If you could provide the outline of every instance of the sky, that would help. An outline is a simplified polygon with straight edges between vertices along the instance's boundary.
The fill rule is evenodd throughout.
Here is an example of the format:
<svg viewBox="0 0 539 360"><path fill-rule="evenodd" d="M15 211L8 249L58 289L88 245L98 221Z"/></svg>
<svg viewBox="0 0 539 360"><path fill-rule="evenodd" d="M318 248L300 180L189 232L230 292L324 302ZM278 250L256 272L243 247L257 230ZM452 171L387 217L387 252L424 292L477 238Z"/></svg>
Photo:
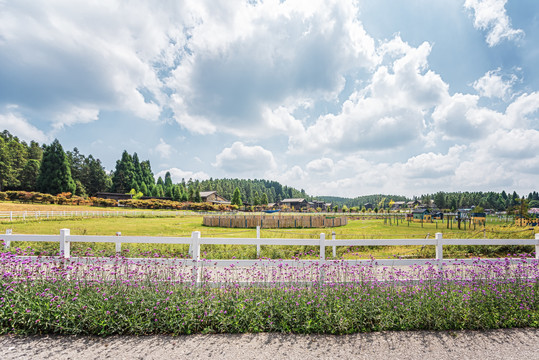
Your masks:
<svg viewBox="0 0 539 360"><path fill-rule="evenodd" d="M381 193L411 196L442 191L517 191L521 196L538 189L539 168L539 1L533 0L301 0L295 1L217 0L155 1L0 0L0 129L6 129L23 140L50 144L56 137L67 151L77 147L82 154L95 156L110 172L124 150L150 161L156 178L170 171L173 180L221 178L269 179L306 191L310 195L356 196Z"/></svg>

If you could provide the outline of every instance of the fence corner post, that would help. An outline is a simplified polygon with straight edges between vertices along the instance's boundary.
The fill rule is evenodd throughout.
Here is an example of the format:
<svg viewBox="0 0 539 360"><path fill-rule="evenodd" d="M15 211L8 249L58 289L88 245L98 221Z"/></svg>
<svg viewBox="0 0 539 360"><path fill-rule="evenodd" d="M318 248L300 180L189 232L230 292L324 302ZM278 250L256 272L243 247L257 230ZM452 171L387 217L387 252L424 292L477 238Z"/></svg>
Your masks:
<svg viewBox="0 0 539 360"><path fill-rule="evenodd" d="M60 232L60 256L65 258L66 259L70 258L70 243L67 239L68 236L70 236L70 229L61 229Z"/></svg>
<svg viewBox="0 0 539 360"><path fill-rule="evenodd" d="M4 240L4 249L7 250L9 249L11 242L11 240ZM12 233L12 229L6 229L6 235L11 235Z"/></svg>
<svg viewBox="0 0 539 360"><path fill-rule="evenodd" d="M441 233L437 233L435 234L436 246L436 260L440 261L440 263L443 259L443 244L442 246L443 234Z"/></svg>
<svg viewBox="0 0 539 360"><path fill-rule="evenodd" d="M539 259L539 234L535 234L536 245L535 246L535 258L538 259Z"/></svg>
<svg viewBox="0 0 539 360"><path fill-rule="evenodd" d="M117 255L121 254L121 243L119 239L118 238L115 242L115 247L116 253ZM120 237L121 236L121 232L116 232L116 236Z"/></svg>
<svg viewBox="0 0 539 360"><path fill-rule="evenodd" d="M257 258L260 258L261 248L260 244L257 244ZM257 225L256 230L257 239L260 239L260 226L258 226Z"/></svg>

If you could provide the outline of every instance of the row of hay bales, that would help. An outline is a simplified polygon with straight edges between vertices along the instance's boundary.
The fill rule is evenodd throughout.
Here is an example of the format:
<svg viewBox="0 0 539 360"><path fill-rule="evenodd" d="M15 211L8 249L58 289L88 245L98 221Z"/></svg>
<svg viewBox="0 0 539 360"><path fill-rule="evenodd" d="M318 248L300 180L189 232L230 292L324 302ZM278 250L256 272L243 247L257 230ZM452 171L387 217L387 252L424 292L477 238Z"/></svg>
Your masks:
<svg viewBox="0 0 539 360"><path fill-rule="evenodd" d="M337 217L333 217L309 215L285 216L261 215L245 215L223 216L203 216L203 226L235 228L255 228L259 226L262 228L318 228L343 226L347 224L347 218L343 216Z"/></svg>

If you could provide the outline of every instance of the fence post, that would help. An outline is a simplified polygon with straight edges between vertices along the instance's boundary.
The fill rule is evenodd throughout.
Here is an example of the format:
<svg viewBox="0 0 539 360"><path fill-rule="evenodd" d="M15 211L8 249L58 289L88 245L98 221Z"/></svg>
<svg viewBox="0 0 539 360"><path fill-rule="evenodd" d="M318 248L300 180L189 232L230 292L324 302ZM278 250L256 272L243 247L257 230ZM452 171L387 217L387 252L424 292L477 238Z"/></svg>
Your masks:
<svg viewBox="0 0 539 360"><path fill-rule="evenodd" d="M10 246L11 240L5 240L4 242L4 246L5 250L8 250ZM6 229L6 235L11 235L12 233L12 229Z"/></svg>
<svg viewBox="0 0 539 360"><path fill-rule="evenodd" d="M116 255L121 254L121 243L118 238L118 240L116 240L115 245ZM116 232L116 236L121 236L121 232Z"/></svg>
<svg viewBox="0 0 539 360"><path fill-rule="evenodd" d="M12 217L13 213L11 210L10 215L10 222L12 222Z"/></svg>
<svg viewBox="0 0 539 360"><path fill-rule="evenodd" d="M192 281L196 284L200 283L201 274L201 270L199 266L200 256L200 235L201 235L200 231L196 231L192 232L192 256L193 264Z"/></svg>
<svg viewBox="0 0 539 360"><path fill-rule="evenodd" d="M441 262L443 259L443 248L442 241L443 237L442 233L437 233L435 234L436 244L436 260L437 260Z"/></svg>
<svg viewBox="0 0 539 360"><path fill-rule="evenodd" d="M257 258L260 258L261 247L260 244L257 244ZM257 239L260 239L260 226L258 226L257 225L256 230Z"/></svg>
<svg viewBox="0 0 539 360"><path fill-rule="evenodd" d="M321 233L320 236L320 259L321 261L325 261L325 233Z"/></svg>
<svg viewBox="0 0 539 360"><path fill-rule="evenodd" d="M539 259L539 234L535 234L536 243L535 248L535 258L538 259Z"/></svg>
<svg viewBox="0 0 539 360"><path fill-rule="evenodd" d="M325 233L321 233L320 236L320 255L319 276L319 283L322 284L325 280L325 272L324 268L325 264Z"/></svg>
<svg viewBox="0 0 539 360"><path fill-rule="evenodd" d="M336 247L334 244L332 248L333 252L332 254L334 259L335 257L336 259ZM332 233L332 240L335 240L336 238L336 234L334 230Z"/></svg>
<svg viewBox="0 0 539 360"><path fill-rule="evenodd" d="M67 238L70 234L70 229L61 229L60 232L60 256L66 258L67 260L70 256L70 243L67 239Z"/></svg>

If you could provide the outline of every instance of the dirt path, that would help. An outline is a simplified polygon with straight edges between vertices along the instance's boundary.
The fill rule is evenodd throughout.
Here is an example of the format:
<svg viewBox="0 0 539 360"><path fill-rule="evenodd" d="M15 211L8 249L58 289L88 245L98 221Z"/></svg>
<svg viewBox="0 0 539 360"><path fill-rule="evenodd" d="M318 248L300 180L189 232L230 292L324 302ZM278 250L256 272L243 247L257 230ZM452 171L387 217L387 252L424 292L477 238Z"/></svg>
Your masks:
<svg viewBox="0 0 539 360"><path fill-rule="evenodd" d="M0 358L4 360L13 359L175 359L179 358L200 359L301 359L381 359L385 360L404 359L538 359L539 329L508 329L491 331L411 332L387 332L341 336L309 335L255 334L200 335L175 337L165 336L149 336L145 337L119 336L105 338L64 336L32 336L28 337L6 336L0 337Z"/></svg>

